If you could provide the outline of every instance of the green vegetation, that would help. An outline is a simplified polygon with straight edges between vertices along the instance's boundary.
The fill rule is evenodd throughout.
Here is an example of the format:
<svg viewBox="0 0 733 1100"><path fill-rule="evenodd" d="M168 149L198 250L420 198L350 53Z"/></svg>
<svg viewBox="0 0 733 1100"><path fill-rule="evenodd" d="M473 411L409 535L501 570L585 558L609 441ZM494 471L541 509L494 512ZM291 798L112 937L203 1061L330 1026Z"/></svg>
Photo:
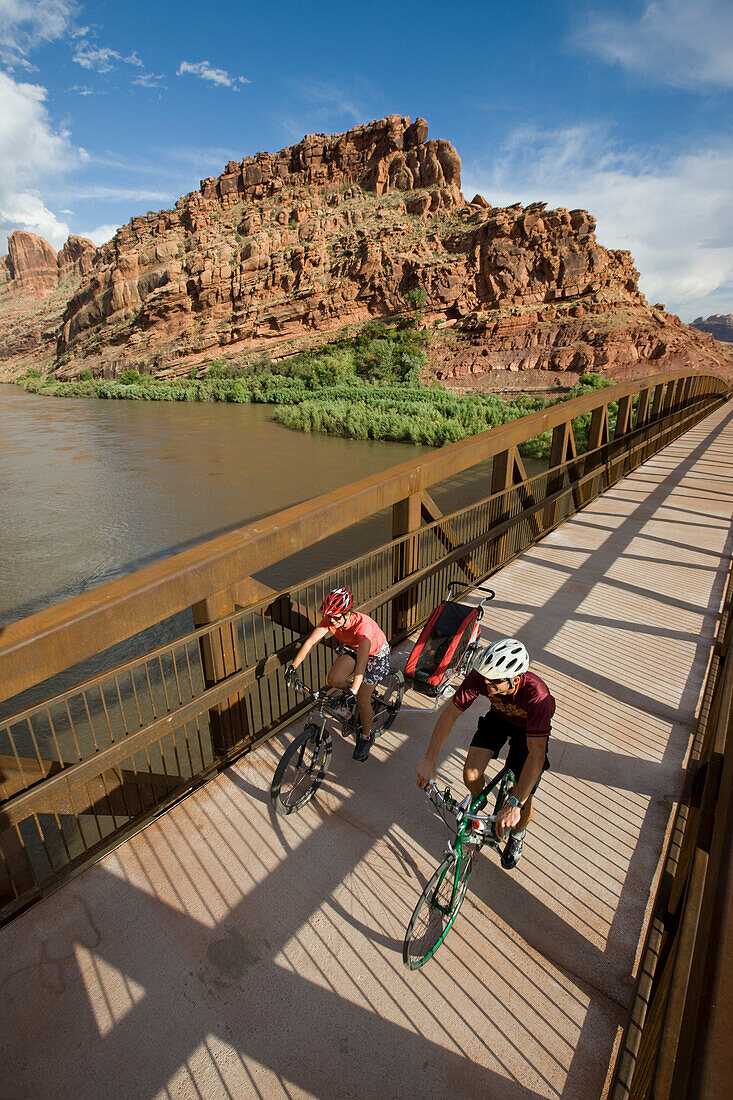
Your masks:
<svg viewBox="0 0 733 1100"><path fill-rule="evenodd" d="M487 394L458 395L420 381L426 362L426 334L412 327L400 328L373 321L355 337L272 364L268 359L247 367L218 359L210 363L205 377L197 378L194 371L179 380L158 380L129 368L117 380L93 379L88 369L83 370L78 381L63 382L32 367L19 381L28 392L51 396L160 401L208 401L275 404L274 419L290 428L308 432L322 432L350 438L401 441L439 447L554 405L559 398L519 396L510 400ZM567 400L612 384L600 375L584 375L561 400ZM548 431L521 446L523 456L548 457L552 435ZM586 445L590 420L589 414L574 421L576 439L580 448ZM615 422L616 405L609 406L611 428Z"/></svg>
<svg viewBox="0 0 733 1100"><path fill-rule="evenodd" d="M415 310L415 321L416 325L420 324L422 317L422 312L426 303L427 293L425 289L421 287L417 287L412 289L404 294L404 300Z"/></svg>
<svg viewBox="0 0 733 1100"><path fill-rule="evenodd" d="M442 446L541 410L557 403L557 399L519 395L512 401L486 394L455 395L438 386L393 383L389 385L334 386L325 388L296 402L281 402L274 413L274 419L286 426L308 432L318 431L352 438L403 441L432 446ZM549 456L552 433L548 431L521 445L520 450L525 457L544 458ZM584 375L562 400L568 400L612 384L600 375ZM587 414L574 420L575 437L580 449L586 447L591 416ZM616 407L614 402L608 411L611 425L615 423Z"/></svg>

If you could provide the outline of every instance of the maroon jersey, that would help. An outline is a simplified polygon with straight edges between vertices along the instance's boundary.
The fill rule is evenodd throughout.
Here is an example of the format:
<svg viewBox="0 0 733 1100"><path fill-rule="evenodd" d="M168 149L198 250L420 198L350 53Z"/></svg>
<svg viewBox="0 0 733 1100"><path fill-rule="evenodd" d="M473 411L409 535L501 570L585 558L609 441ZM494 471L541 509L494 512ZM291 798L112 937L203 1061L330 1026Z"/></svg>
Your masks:
<svg viewBox="0 0 733 1100"><path fill-rule="evenodd" d="M503 721L526 730L527 736L549 735L551 730L551 720L555 710L555 701L543 679L530 672L524 672L514 693L505 695L489 695L486 682L476 671L470 671L454 695L452 702L461 711L466 711L480 694L491 699L491 708Z"/></svg>

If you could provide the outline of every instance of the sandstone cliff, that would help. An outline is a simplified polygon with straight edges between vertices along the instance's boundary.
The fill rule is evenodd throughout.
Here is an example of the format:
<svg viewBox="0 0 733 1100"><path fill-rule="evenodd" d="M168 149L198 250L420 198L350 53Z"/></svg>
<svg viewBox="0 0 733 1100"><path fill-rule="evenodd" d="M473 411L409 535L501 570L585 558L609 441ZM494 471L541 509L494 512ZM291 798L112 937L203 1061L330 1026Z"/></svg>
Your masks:
<svg viewBox="0 0 733 1100"><path fill-rule="evenodd" d="M58 254L44 239L28 232L16 231L8 239L9 254L0 257L0 380L16 375L28 366L45 361L48 366L55 357L57 340L63 314L69 299L77 291L83 276L89 273L97 256L97 249L90 240L72 235Z"/></svg>
<svg viewBox="0 0 733 1100"><path fill-rule="evenodd" d="M613 376L649 373L690 363L713 368L721 362L720 345L644 300L630 254L601 247L595 239L595 220L583 210L546 210L544 203L495 209L479 196L467 203L460 191L461 160L450 142L428 139L427 123L394 115L335 136L311 135L277 154L261 153L227 165L221 176L204 180L198 190L179 199L174 209L133 219L96 253L66 254L81 282L69 298L56 333L58 374L72 378L85 367L113 376L130 366L167 375L183 374L213 358L274 359L352 332L371 318L393 318L409 311L409 291L425 291L421 318L431 332L431 369L453 385L493 385L524 372L518 382L570 371L601 369ZM36 352L50 351L46 329ZM13 370L27 364L27 354L15 356Z"/></svg>
<svg viewBox="0 0 733 1100"><path fill-rule="evenodd" d="M52 293L60 282L72 277L89 274L97 255L97 250L92 241L76 236L69 237L61 252L57 253L48 242L30 232L16 231L8 239L9 254L0 257L0 293L9 293L26 297L41 299Z"/></svg>

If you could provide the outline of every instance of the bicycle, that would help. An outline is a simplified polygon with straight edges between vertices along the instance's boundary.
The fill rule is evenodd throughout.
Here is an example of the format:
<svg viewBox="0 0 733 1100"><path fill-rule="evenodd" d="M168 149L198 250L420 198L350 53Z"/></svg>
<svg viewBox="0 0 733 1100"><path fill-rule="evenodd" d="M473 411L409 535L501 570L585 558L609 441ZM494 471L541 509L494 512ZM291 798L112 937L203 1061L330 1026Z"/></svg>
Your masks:
<svg viewBox="0 0 733 1100"><path fill-rule="evenodd" d="M332 754L333 742L327 722L332 719L345 737L358 737L361 726L355 695L344 692L329 696L324 691L311 691L296 677L290 682L294 690L312 697L318 705L307 715L304 728L284 752L277 766L271 786L270 795L273 806L279 814L286 815L301 810L312 797L325 778ZM373 711L372 731L375 736L391 727L400 708L405 690L404 676L401 671L392 669L385 679L376 686L372 695Z"/></svg>
<svg viewBox="0 0 733 1100"><path fill-rule="evenodd" d="M493 823L515 781L514 775L506 765L476 797L468 795L460 802L453 798L447 786L442 793L433 779L427 784L426 792L445 824L454 830L455 835L446 848L445 857L425 887L410 919L403 944L403 960L408 969L417 969L432 957L443 942L454 922L465 896L476 853L486 844L498 850L502 842L494 832ZM494 788L496 792L494 814L480 813Z"/></svg>

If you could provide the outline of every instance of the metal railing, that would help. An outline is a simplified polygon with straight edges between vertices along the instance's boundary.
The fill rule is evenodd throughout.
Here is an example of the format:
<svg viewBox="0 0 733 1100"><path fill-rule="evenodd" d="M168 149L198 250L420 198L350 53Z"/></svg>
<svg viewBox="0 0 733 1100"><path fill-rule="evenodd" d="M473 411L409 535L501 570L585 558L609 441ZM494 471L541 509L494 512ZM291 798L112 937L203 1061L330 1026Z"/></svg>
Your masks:
<svg viewBox="0 0 733 1100"><path fill-rule="evenodd" d="M679 372L602 390L453 445L257 522L10 626L0 633L0 680L7 698L193 604L195 630L0 720L0 913L8 919L235 758L263 741L299 709L281 674L300 637L317 623L317 609L327 591L343 584L353 589L357 604L375 617L392 641L405 636L429 614L454 576L478 583L699 421L728 397L728 385L720 378ZM252 576L262 568L391 505L394 536L388 543L283 592L271 591ZM490 490L480 500L449 515L441 515L427 490L442 480L491 458ZM549 470L528 479L516 448L548 429L553 434ZM579 456L573 430L579 416L591 417L588 449ZM309 657L312 682L323 682L328 656L320 646ZM617 403L616 430L609 438L609 403Z"/></svg>
<svg viewBox="0 0 733 1100"><path fill-rule="evenodd" d="M730 995L731 963L723 957L722 928L727 927L729 944L733 931L733 914L726 899L717 892L730 867L730 817L733 794L733 573L729 575L716 642L703 695L697 731L688 762L686 780L665 859L624 1038L618 1056L610 1095L613 1100L687 1100L691 1097L721 1095L729 1093Z"/></svg>

